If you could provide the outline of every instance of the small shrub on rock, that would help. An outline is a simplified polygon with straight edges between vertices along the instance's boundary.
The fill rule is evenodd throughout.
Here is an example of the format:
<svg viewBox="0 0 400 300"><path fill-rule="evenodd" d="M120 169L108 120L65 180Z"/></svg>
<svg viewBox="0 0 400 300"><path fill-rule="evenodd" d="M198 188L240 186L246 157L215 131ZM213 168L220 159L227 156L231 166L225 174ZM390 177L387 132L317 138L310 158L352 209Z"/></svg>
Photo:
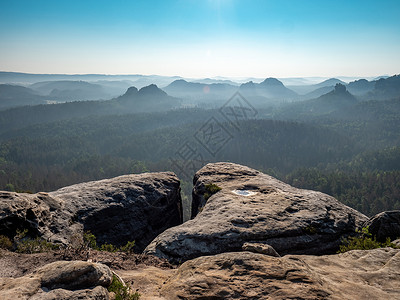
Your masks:
<svg viewBox="0 0 400 300"><path fill-rule="evenodd" d="M135 245L135 241L128 241L126 245L121 247L120 247L119 251L129 253L133 253L133 249Z"/></svg>
<svg viewBox="0 0 400 300"><path fill-rule="evenodd" d="M83 241L85 245L86 248L98 249L95 235L90 232L91 231L85 231L83 235Z"/></svg>
<svg viewBox="0 0 400 300"><path fill-rule="evenodd" d="M27 237L26 236L26 235L28 231L26 230L23 231L17 230L17 234L14 238L14 247L16 248L16 252L21 253L25 253L29 254L36 253L46 252L59 249L59 246L50 242L47 241L39 237L34 238L34 239Z"/></svg>
<svg viewBox="0 0 400 300"><path fill-rule="evenodd" d="M0 235L0 248L2 249L11 250L13 246L13 244L10 239L6 236L2 235Z"/></svg>
<svg viewBox="0 0 400 300"><path fill-rule="evenodd" d="M397 248L397 246L391 242L390 238L387 238L385 242L381 243L376 240L369 231L368 227L365 227L360 230L356 231L357 235L355 236L344 239L342 244L339 249L338 253L343 253L352 250L368 250L372 249L388 247Z"/></svg>
<svg viewBox="0 0 400 300"><path fill-rule="evenodd" d="M218 185L210 183L210 184L205 185L205 189L206 191L204 194L204 199L207 200L214 194L221 190L221 186L220 188Z"/></svg>
<svg viewBox="0 0 400 300"><path fill-rule="evenodd" d="M111 252L117 252L117 251L121 252L132 253L135 243L135 241L129 241L123 246L119 247L112 244L105 243L103 244L99 247L97 244L96 238L94 234L93 234L89 231L88 231L84 233L83 238L85 248L90 248L95 250Z"/></svg>
<svg viewBox="0 0 400 300"><path fill-rule="evenodd" d="M101 251L113 252L117 252L119 250L118 247L115 246L111 244L105 243L104 245L103 243L99 249Z"/></svg>
<svg viewBox="0 0 400 300"><path fill-rule="evenodd" d="M113 275L113 279L111 284L108 288L108 292L113 292L115 295L115 300L137 300L140 298L140 294L138 292L132 293L129 287L125 285L119 280L117 276Z"/></svg>

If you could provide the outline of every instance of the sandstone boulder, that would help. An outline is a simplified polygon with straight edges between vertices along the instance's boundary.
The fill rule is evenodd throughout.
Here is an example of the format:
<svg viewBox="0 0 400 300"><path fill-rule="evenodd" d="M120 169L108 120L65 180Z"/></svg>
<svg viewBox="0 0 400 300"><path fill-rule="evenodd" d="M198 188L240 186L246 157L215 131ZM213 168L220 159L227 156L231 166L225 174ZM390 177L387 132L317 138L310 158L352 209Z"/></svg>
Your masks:
<svg viewBox="0 0 400 300"><path fill-rule="evenodd" d="M91 231L97 238L97 241L101 244L105 242L118 245L122 245L129 241L136 240L135 250L141 251L160 233L168 228L182 223L182 206L180 194L180 183L175 174L167 172L119 176L115 178L78 184L66 187L50 193L24 194L5 192L0 192L0 234L8 235L11 239L15 234L16 230L27 228L30 236L41 236L50 241L68 244L71 238L87 230Z"/></svg>
<svg viewBox="0 0 400 300"><path fill-rule="evenodd" d="M284 257L274 257L248 252L233 252L201 257L183 263L173 275L162 285L157 299L302 299L333 299L337 300L348 299L400 299L400 249L385 248L365 251L356 250L337 255L314 256L302 255L288 255ZM150 299L144 292L143 299ZM157 290L154 286L152 291Z"/></svg>
<svg viewBox="0 0 400 300"><path fill-rule="evenodd" d="M322 284L325 290L331 294L331 299L396 299L400 299L400 249L386 248L369 250L355 250L337 255L315 256L295 256L289 255L286 259L297 259L303 261L312 271L319 275Z"/></svg>
<svg viewBox="0 0 400 300"><path fill-rule="evenodd" d="M396 239L400 238L400 210L393 211L388 211L382 212L374 216L364 224L364 227L369 226L369 232L374 236L375 236L378 241L383 242L389 237L392 241Z"/></svg>
<svg viewBox="0 0 400 300"><path fill-rule="evenodd" d="M68 237L82 230L82 225L73 221L74 211L61 199L56 197L52 197L47 193L42 193L32 194L8 192L0 191L0 234L8 236L11 240L16 234L17 230L28 230L28 236L33 237L39 236L45 239L66 244L68 243Z"/></svg>
<svg viewBox="0 0 400 300"><path fill-rule="evenodd" d="M79 261L59 261L44 266L31 273L19 278L0 278L0 298L3 299L63 299L108 299L108 292L106 288L111 284L112 278L112 273L108 267L104 265L94 263Z"/></svg>
<svg viewBox="0 0 400 300"><path fill-rule="evenodd" d="M362 214L344 205L332 197L322 193L308 190L297 189L272 177L250 168L232 163L214 163L208 164L196 173L194 178L192 219L179 226L171 228L162 233L146 248L145 253L156 255L174 262L182 262L196 257L234 251L240 251L245 242L269 244L280 254L324 254L333 253L337 250L342 238L354 232L356 228L361 226L368 218ZM210 184L218 186L221 190L212 195L213 189Z"/></svg>
<svg viewBox="0 0 400 300"><path fill-rule="evenodd" d="M280 257L280 255L276 252L274 248L267 244L257 243L249 243L247 242L243 244L242 249L244 251L245 251L267 255L276 257Z"/></svg>
<svg viewBox="0 0 400 300"><path fill-rule="evenodd" d="M200 257L186 262L180 266L177 273L168 280L159 293L167 299L290 299L326 299L329 294L324 290L317 276L308 270L306 264L297 260L282 259L255 253L245 252L233 252L216 255Z"/></svg>

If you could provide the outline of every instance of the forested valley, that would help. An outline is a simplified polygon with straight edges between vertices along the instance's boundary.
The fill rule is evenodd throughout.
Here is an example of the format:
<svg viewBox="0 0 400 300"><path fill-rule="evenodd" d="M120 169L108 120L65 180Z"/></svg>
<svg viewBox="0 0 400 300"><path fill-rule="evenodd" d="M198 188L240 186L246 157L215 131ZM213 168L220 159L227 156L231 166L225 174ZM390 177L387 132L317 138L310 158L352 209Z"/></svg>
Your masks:
<svg viewBox="0 0 400 300"><path fill-rule="evenodd" d="M266 91L271 83L274 93L278 90L290 95L294 95L277 80L268 79L258 85L250 85L255 88L249 92L249 84L239 93L241 104L231 104L213 108L201 104L202 99L194 106L178 104L183 100L172 97L154 85L140 89L130 88L124 95L108 101L83 101L15 107L0 111L0 190L4 190L33 193L41 191L51 191L70 184L112 177L124 174L157 171L174 171L182 181L182 191L185 207L185 216L189 215L191 196L191 183L194 173L208 162L225 161L243 164L259 170L297 187L318 190L334 196L342 202L370 216L384 210L400 209L400 101L398 89L399 75L390 78L377 81L375 89L362 96L353 97L340 82L329 92L311 100L276 101L277 105L271 105L272 100L262 102L263 98L257 93ZM242 104L247 105L247 115L231 114ZM200 84L190 85L189 93ZM180 81L180 86L189 83Z"/></svg>

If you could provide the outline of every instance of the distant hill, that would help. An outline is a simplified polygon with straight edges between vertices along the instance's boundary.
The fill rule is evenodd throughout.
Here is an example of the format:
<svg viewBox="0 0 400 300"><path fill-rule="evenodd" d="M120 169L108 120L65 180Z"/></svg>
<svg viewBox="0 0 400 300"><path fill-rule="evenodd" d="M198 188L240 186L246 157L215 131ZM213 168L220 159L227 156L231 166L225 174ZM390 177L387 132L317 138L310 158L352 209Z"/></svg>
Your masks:
<svg viewBox="0 0 400 300"><path fill-rule="evenodd" d="M37 74L13 72L8 72L0 71L0 83L27 84L31 84L39 82L48 81L84 81L88 82L99 81L125 81L127 80L136 83L134 85L140 88L148 85L152 83L156 83L163 86L167 84L180 77L175 77L151 75L142 75L138 74L124 75L117 75L95 74Z"/></svg>
<svg viewBox="0 0 400 300"><path fill-rule="evenodd" d="M39 82L31 85L30 88L36 91L42 95L46 95L49 99L57 101L67 101L90 100L109 99L113 96L106 92L102 86L98 84L95 84L83 81L48 81L44 82Z"/></svg>
<svg viewBox="0 0 400 300"><path fill-rule="evenodd" d="M323 95L316 99L317 102L320 102L325 104L327 103L331 103L337 105L351 105L357 102L357 100L352 94L348 92L345 85L338 83L335 86L334 90L324 95Z"/></svg>
<svg viewBox="0 0 400 300"><path fill-rule="evenodd" d="M209 84L196 82L189 82L183 79L179 79L174 81L163 89L170 95L181 98L187 103L191 103L196 104L203 102L216 101L226 101L231 98L234 93L238 90L237 86L225 83L213 83Z"/></svg>
<svg viewBox="0 0 400 300"><path fill-rule="evenodd" d="M352 94L348 92L343 84L337 83L333 90L315 99L303 101L291 104L284 107L277 113L276 117L278 118L299 120L317 116L326 115L338 110L341 110L350 106L354 105L359 102Z"/></svg>
<svg viewBox="0 0 400 300"><path fill-rule="evenodd" d="M191 81L194 82L206 84L225 84L237 86L239 85L238 83L231 80L223 79L203 78L205 79L199 79Z"/></svg>
<svg viewBox="0 0 400 300"><path fill-rule="evenodd" d="M134 87L129 88L125 94L115 99L117 102L127 109L129 109L133 112L150 112L163 111L178 107L181 105L181 101L179 99L169 96L167 93L160 89L156 85L152 84L138 90Z"/></svg>
<svg viewBox="0 0 400 300"><path fill-rule="evenodd" d="M182 79L182 77L178 76L174 76L170 77L166 76L148 75L140 75L140 77L138 77L138 79L133 82L133 85L140 89L141 88L147 86L151 84L155 84L158 86L162 87L167 85L176 80Z"/></svg>
<svg viewBox="0 0 400 300"><path fill-rule="evenodd" d="M204 88L209 85L203 83L193 82L189 82L183 79L179 79L174 81L167 86L162 89L164 90L171 95L182 97L189 96L193 96L193 94L200 94L204 93Z"/></svg>
<svg viewBox="0 0 400 300"><path fill-rule="evenodd" d="M318 88L320 87L335 86L336 84L340 84L345 85L347 84L341 80L334 78L330 78L320 83L313 85Z"/></svg>
<svg viewBox="0 0 400 300"><path fill-rule="evenodd" d="M354 95L363 95L373 90L375 86L375 81L369 81L365 79L361 79L349 83L347 86L348 91Z"/></svg>
<svg viewBox="0 0 400 300"><path fill-rule="evenodd" d="M298 97L297 93L286 87L282 82L275 78L267 78L262 82L258 84L251 81L241 85L239 91L246 97L254 97L256 96L263 97L270 100L290 100L295 99Z"/></svg>
<svg viewBox="0 0 400 300"><path fill-rule="evenodd" d="M382 78L378 80L375 82L374 89L366 95L367 100L368 99L375 100L385 100L400 97L400 75L394 75L394 76L386 78Z"/></svg>
<svg viewBox="0 0 400 300"><path fill-rule="evenodd" d="M27 107L20 107L8 109L0 112L0 132L25 127L31 124L39 124L63 120L90 117L94 116L121 115L136 113L153 112L163 112L180 106L180 100L170 96L153 84L138 90L134 87L129 88L124 95L114 99L105 101L79 101L54 104L38 105Z"/></svg>
<svg viewBox="0 0 400 300"><path fill-rule="evenodd" d="M0 109L4 109L14 107L28 105L32 105L43 104L47 102L39 95L31 89L22 86L5 84L0 84Z"/></svg>
<svg viewBox="0 0 400 300"><path fill-rule="evenodd" d="M347 85L346 83L338 79L334 78L330 78L317 84L305 85L292 85L288 87L301 95L304 95L303 99L313 99L310 97L315 96L313 97L318 97L324 94L333 89L336 84L339 83L343 85Z"/></svg>
<svg viewBox="0 0 400 300"><path fill-rule="evenodd" d="M304 95L303 96L302 98L307 100L310 99L314 99L326 94L334 90L334 86L325 86L318 88L315 90Z"/></svg>

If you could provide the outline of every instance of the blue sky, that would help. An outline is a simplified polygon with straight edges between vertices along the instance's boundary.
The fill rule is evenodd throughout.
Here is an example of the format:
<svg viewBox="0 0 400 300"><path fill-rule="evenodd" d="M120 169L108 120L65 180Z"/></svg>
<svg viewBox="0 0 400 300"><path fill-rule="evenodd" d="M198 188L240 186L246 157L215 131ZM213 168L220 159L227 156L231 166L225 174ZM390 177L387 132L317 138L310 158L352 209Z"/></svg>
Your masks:
<svg viewBox="0 0 400 300"><path fill-rule="evenodd" d="M210 0L144 1L61 0L43 1L0 0L0 70L36 73L83 73L176 75L188 77L210 77L214 76L243 77L362 76L392 75L400 73L400 1L394 0L373 1L277 0Z"/></svg>

